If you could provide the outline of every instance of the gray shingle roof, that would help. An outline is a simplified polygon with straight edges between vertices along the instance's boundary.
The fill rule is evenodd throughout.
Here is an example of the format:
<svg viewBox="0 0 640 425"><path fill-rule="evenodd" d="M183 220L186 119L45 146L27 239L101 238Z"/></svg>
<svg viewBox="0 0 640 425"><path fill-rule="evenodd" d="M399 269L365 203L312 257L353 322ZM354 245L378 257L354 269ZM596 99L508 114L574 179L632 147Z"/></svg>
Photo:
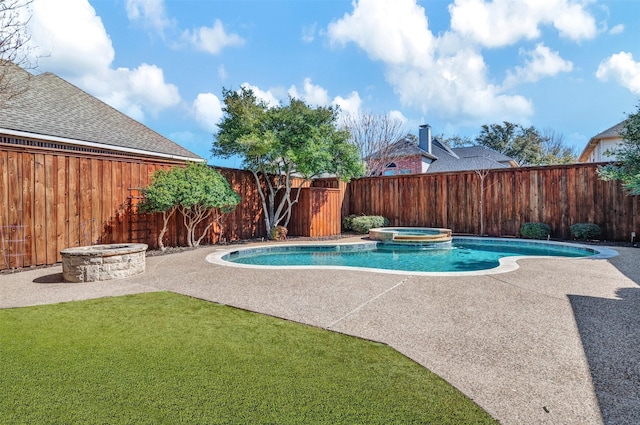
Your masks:
<svg viewBox="0 0 640 425"><path fill-rule="evenodd" d="M623 121L598 134L591 139L597 139L614 138L619 137L621 132L625 125L626 121L626 120Z"/></svg>
<svg viewBox="0 0 640 425"><path fill-rule="evenodd" d="M78 141L104 144L105 148L116 147L140 150L149 152L200 160L199 156L154 131L73 85L49 72L35 76L31 76L28 90L8 102L5 108L0 109L0 128L30 133L37 135L58 137ZM30 78L28 72L15 66L15 72L20 73L26 78Z"/></svg>
<svg viewBox="0 0 640 425"><path fill-rule="evenodd" d="M489 148L483 147L451 148L457 157L451 155L439 146L434 144L433 151L437 158L428 168L428 173L443 172L450 172L505 168L510 168L509 162L511 159L500 153Z"/></svg>
<svg viewBox="0 0 640 425"><path fill-rule="evenodd" d="M383 157L388 158L390 153L392 157L399 157L419 155L425 156L431 159L435 159L435 157L419 147L416 143L410 140L404 139L394 143L393 148L386 152L385 151ZM377 159L381 157L381 152L374 152L368 159Z"/></svg>
<svg viewBox="0 0 640 425"><path fill-rule="evenodd" d="M584 162L588 161L589 156L594 149L601 140L606 139L616 139L621 137L620 134L626 123L626 119L617 124L592 137L587 144L582 152L578 158L578 162Z"/></svg>
<svg viewBox="0 0 640 425"><path fill-rule="evenodd" d="M431 154L421 148L415 143L408 140L403 140L396 143L396 147L393 152L394 157L421 155L433 160L429 166L427 173L440 172L451 172L503 168L509 168L513 159L499 152L487 147L479 146L456 148L452 148L436 139L433 139L432 144ZM375 159L378 155L374 154L371 157Z"/></svg>

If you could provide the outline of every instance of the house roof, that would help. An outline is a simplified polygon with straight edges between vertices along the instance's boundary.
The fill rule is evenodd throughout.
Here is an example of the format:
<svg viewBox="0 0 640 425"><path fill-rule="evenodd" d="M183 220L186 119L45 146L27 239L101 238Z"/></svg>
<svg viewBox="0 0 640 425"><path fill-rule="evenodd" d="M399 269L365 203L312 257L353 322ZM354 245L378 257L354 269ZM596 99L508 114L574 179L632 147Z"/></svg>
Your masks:
<svg viewBox="0 0 640 425"><path fill-rule="evenodd" d="M591 138L578 158L578 162L586 162L592 152L600 141L606 139L620 139L620 134L624 127L627 120L624 120L619 123L611 127L596 135Z"/></svg>
<svg viewBox="0 0 640 425"><path fill-rule="evenodd" d="M431 154L423 149L417 144L410 140L405 139L396 143L393 152L393 157L402 157L420 155L431 160L427 173L438 172L447 172L464 171L484 169L507 168L517 165L513 159L488 147L479 146L455 148L451 148L446 144L434 138L431 143ZM374 153L370 158L375 159L379 156L378 153Z"/></svg>
<svg viewBox="0 0 640 425"><path fill-rule="evenodd" d="M49 72L34 76L17 66L11 66L21 78L29 79L27 90L7 102L0 114L0 133L16 134L35 138L52 139L73 144L85 144L147 156L157 156L185 160L202 161L202 158L80 89L64 80Z"/></svg>
<svg viewBox="0 0 640 425"><path fill-rule="evenodd" d="M408 139L402 139L401 141L395 142L391 151L393 157L402 157L420 155L427 158L432 159L436 159L435 156L422 149L414 142ZM387 157L387 155L384 155L379 151L370 155L367 159L377 159L383 156Z"/></svg>
<svg viewBox="0 0 640 425"><path fill-rule="evenodd" d="M427 172L448 172L503 168L510 168L510 163L514 160L507 156L490 148L482 146L455 148L450 148L446 145L436 140L432 141L433 152L437 158L429 167Z"/></svg>

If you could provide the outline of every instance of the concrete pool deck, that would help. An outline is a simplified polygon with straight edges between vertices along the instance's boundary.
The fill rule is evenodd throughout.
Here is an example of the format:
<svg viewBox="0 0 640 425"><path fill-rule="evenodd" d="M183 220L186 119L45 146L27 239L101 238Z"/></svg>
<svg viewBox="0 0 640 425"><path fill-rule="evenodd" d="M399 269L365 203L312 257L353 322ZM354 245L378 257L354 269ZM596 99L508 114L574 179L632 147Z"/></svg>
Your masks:
<svg viewBox="0 0 640 425"><path fill-rule="evenodd" d="M615 247L620 255L607 260L571 259L528 259L520 261L518 270L503 274L474 276L415 276L339 270L265 270L236 268L208 263L204 258L213 252L230 248L215 246L162 256L148 257L146 274L115 281L83 283L63 283L61 266L0 275L0 308L20 307L119 295L166 290L386 343L444 378L480 405L503 424L640 424L640 249Z"/></svg>

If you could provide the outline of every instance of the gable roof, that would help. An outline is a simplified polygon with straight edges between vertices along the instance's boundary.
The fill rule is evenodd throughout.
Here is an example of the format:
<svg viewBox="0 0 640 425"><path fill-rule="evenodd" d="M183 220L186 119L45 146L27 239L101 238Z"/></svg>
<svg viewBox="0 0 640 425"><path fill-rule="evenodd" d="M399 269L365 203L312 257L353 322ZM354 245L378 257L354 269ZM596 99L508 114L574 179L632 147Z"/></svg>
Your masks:
<svg viewBox="0 0 640 425"><path fill-rule="evenodd" d="M420 155L427 158L432 159L436 159L435 156L422 149L414 142L410 140L405 138L394 143L391 148L385 153L392 152L392 157L402 157ZM387 156L380 152L382 151L377 151L370 155L367 159L377 159L383 156Z"/></svg>
<svg viewBox="0 0 640 425"><path fill-rule="evenodd" d="M431 143L431 154L423 149L417 144L410 140L404 139L396 143L393 152L393 157L403 157L419 155L430 160L430 164L426 173L439 172L446 172L467 171L484 169L507 168L517 165L513 159L499 152L487 147L481 146L455 148L451 148L446 144L434 138ZM369 158L374 159L379 157L379 153L375 153Z"/></svg>
<svg viewBox="0 0 640 425"><path fill-rule="evenodd" d="M486 169L509 168L513 160L507 156L490 148L482 146L465 147L457 148L450 148L445 144L435 140L433 142L433 151L437 158L429 167L427 172L448 172L478 170Z"/></svg>
<svg viewBox="0 0 640 425"><path fill-rule="evenodd" d="M620 135L625 125L626 119L615 125L594 136L591 138L578 158L578 162L586 162L592 152L600 141L606 139L621 139Z"/></svg>
<svg viewBox="0 0 640 425"><path fill-rule="evenodd" d="M49 72L34 76L17 66L11 66L20 78L28 79L28 88L22 93L7 102L0 112L0 133L49 140L78 145L85 145L140 155L196 161L204 161L201 157L188 150L64 80Z"/></svg>

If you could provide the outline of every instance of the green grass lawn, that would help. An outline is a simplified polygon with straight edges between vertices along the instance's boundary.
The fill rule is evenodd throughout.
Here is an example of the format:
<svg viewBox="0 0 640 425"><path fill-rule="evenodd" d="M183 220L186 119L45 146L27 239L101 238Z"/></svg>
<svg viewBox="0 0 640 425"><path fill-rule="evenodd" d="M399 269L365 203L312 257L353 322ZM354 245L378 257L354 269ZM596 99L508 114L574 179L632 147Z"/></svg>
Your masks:
<svg viewBox="0 0 640 425"><path fill-rule="evenodd" d="M384 424L475 424L496 423L490 416L442 379L387 346L307 326L170 293L150 293L138 295L15 309L0 310L0 423L49 424L177 424L181 423L204 424L341 424L375 423Z"/></svg>

